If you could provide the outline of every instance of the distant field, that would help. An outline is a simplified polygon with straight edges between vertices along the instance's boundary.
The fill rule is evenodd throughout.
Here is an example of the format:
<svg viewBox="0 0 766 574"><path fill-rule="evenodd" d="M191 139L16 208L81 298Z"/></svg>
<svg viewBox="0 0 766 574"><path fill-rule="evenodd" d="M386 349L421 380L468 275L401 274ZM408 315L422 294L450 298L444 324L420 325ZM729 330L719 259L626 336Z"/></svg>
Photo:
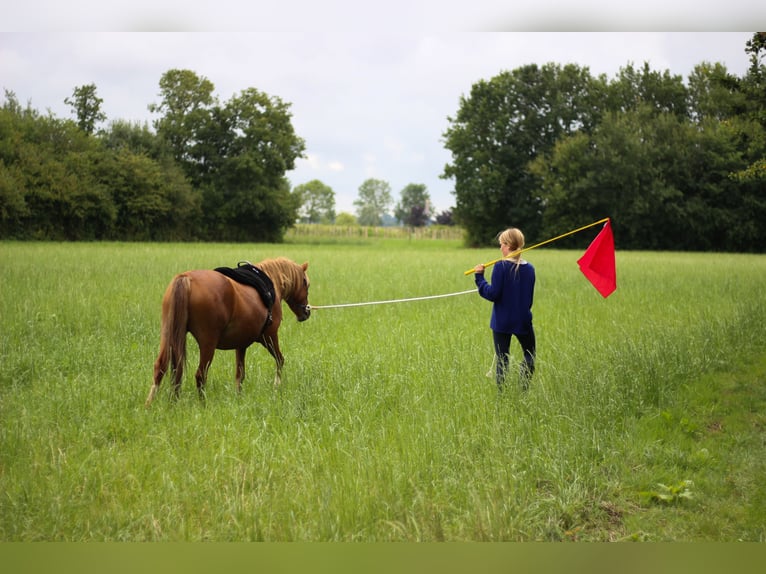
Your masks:
<svg viewBox="0 0 766 574"><path fill-rule="evenodd" d="M159 340L160 299L174 273L282 255L309 265L313 306L448 294L472 288L474 280L462 271L498 256L497 249L464 250L459 239L368 238L288 238L286 245L66 243L0 243L0 541L296 541L765 541L766 537L766 291L766 256L632 252L617 252L618 290L605 301L583 277L575 262L582 253L545 247L526 253L539 274L534 308L540 365L527 395L513 388L500 398L486 373L491 366L490 304L473 294L426 301L314 311L310 320L299 325L289 311L280 332L286 362L283 387L273 390L273 361L260 346L249 349L243 394L234 392L234 353L219 351L209 372L207 403L199 403L193 383L197 345L190 339L190 362L180 401L170 402L168 380L151 409L143 409Z"/></svg>
<svg viewBox="0 0 766 574"><path fill-rule="evenodd" d="M411 228L398 226L380 227L353 225L349 226L314 224L297 224L286 233L286 241L306 242L319 238L325 241L330 240L336 240L346 241L350 239L419 239L442 240L462 240L465 235L461 227L437 225Z"/></svg>

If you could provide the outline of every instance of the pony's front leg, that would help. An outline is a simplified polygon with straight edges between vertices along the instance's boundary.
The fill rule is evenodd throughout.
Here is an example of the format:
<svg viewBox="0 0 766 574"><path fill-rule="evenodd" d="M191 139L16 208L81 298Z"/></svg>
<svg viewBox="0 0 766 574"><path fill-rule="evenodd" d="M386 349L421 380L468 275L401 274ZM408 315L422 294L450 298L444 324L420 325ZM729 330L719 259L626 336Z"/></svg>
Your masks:
<svg viewBox="0 0 766 574"><path fill-rule="evenodd" d="M207 375L209 367L212 362L215 350L214 347L204 347L200 344L200 359L198 368L195 374L195 378L200 400L205 400L205 388Z"/></svg>
<svg viewBox="0 0 766 574"><path fill-rule="evenodd" d="M276 388L280 387L281 383L281 373L282 367L284 363L284 360L279 361L277 359L275 372L274 387Z"/></svg>
<svg viewBox="0 0 766 574"><path fill-rule="evenodd" d="M237 392L241 394L241 390L242 382L245 377L245 362L246 348L240 348L236 350L236 364L235 379Z"/></svg>
<svg viewBox="0 0 766 574"><path fill-rule="evenodd" d="M279 387L281 384L281 371L284 364L284 358L280 350L277 335L273 337L266 337L264 344L276 362L276 368L274 384L275 388Z"/></svg>

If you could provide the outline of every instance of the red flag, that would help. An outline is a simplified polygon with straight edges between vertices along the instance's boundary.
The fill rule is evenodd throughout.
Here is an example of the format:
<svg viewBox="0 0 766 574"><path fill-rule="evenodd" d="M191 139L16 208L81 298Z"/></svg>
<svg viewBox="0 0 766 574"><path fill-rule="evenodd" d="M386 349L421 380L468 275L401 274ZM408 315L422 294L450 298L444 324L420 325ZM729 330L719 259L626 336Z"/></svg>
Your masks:
<svg viewBox="0 0 766 574"><path fill-rule="evenodd" d="M602 230L594 239L578 262L582 272L605 299L616 289L616 277L615 254L613 233L610 225L611 221L608 219Z"/></svg>

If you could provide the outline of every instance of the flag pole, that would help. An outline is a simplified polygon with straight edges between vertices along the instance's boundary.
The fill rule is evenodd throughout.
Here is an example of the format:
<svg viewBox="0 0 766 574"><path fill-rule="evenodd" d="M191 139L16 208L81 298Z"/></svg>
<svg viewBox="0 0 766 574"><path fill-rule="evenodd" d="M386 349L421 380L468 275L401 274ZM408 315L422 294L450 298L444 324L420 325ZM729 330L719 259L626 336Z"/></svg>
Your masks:
<svg viewBox="0 0 766 574"><path fill-rule="evenodd" d="M592 223L544 241L529 247L518 250L508 254L508 256L504 257L485 263L484 268L489 267L504 259L513 257L522 253L547 244L551 243L555 241L574 234L589 228L609 221L608 217ZM469 275L475 272L473 268L464 272L464 275Z"/></svg>

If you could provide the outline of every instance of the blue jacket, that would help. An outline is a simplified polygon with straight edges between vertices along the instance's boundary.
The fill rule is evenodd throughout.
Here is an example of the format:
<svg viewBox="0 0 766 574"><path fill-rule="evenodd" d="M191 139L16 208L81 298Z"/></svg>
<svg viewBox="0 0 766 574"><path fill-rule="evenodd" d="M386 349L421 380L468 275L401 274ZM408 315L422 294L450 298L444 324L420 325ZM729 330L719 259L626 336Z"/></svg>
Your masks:
<svg viewBox="0 0 766 574"><path fill-rule="evenodd" d="M484 298L494 303L491 316L490 327L493 331L509 334L527 334L532 323L532 308L535 282L535 271L533 265L525 261L517 267L515 262L508 260L502 260L495 264L492 273L491 284L486 281L483 274L475 274L475 280L479 294Z"/></svg>

